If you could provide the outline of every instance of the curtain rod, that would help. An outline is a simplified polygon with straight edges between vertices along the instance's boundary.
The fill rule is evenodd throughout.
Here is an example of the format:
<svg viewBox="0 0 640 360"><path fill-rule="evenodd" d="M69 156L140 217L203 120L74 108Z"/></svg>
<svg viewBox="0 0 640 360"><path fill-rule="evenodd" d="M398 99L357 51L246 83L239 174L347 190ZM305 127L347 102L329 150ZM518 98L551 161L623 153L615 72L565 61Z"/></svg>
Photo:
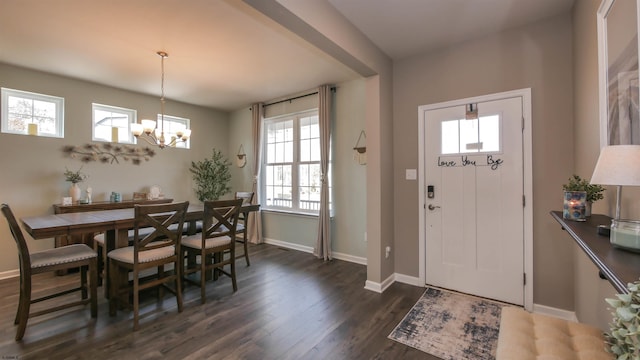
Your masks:
<svg viewBox="0 0 640 360"><path fill-rule="evenodd" d="M264 109L265 108L269 106L285 102L290 102L294 100L314 95L318 94L317 90L314 92L310 93L282 100L262 105ZM331 91L334 92L336 91L336 87L331 87Z"/></svg>

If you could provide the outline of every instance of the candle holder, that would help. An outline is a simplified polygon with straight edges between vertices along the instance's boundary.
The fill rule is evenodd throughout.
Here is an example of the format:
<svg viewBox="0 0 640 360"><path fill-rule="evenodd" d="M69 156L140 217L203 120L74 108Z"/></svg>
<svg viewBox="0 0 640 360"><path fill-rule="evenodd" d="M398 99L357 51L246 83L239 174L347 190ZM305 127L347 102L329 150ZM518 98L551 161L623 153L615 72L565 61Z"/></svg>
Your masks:
<svg viewBox="0 0 640 360"><path fill-rule="evenodd" d="M587 194L586 191L564 191L563 217L564 219L576 221L586 221L586 217L585 215Z"/></svg>

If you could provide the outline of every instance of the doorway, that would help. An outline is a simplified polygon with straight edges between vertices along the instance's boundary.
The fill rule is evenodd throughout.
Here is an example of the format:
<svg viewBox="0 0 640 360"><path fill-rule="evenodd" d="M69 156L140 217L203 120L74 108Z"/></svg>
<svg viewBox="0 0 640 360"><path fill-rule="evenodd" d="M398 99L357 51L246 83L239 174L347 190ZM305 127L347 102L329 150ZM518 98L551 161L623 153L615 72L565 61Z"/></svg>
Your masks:
<svg viewBox="0 0 640 360"><path fill-rule="evenodd" d="M530 89L521 90L422 106L419 107L420 147L420 228L421 277L425 284L441 287L524 306L529 310L532 306L532 223Z"/></svg>

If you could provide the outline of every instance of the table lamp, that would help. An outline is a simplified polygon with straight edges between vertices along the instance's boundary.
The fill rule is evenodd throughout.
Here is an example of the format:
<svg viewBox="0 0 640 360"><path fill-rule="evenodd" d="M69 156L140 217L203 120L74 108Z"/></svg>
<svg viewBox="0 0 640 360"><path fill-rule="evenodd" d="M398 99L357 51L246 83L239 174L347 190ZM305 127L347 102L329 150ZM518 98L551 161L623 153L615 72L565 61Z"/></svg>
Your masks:
<svg viewBox="0 0 640 360"><path fill-rule="evenodd" d="M621 220L620 216L621 206L621 196L622 186L640 186L640 145L613 145L602 148L591 179L591 184L608 185L613 185L617 186L615 217L613 218L610 235L611 243L616 246L636 251L640 251L640 222L625 220Z"/></svg>

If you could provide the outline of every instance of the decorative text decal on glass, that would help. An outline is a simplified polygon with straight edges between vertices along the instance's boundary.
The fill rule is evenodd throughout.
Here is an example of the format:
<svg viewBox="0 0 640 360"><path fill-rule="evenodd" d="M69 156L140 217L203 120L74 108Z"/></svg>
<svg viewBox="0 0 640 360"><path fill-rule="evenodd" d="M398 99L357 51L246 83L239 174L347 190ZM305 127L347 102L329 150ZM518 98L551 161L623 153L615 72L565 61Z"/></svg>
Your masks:
<svg viewBox="0 0 640 360"><path fill-rule="evenodd" d="M460 162L458 162L452 158L448 157L444 159L438 156L438 167L454 167L477 166L490 166L491 170L497 170L499 166L504 163L503 159L499 158L494 158L493 155L486 155L486 163L479 163L477 159L469 159L468 156L460 156Z"/></svg>

